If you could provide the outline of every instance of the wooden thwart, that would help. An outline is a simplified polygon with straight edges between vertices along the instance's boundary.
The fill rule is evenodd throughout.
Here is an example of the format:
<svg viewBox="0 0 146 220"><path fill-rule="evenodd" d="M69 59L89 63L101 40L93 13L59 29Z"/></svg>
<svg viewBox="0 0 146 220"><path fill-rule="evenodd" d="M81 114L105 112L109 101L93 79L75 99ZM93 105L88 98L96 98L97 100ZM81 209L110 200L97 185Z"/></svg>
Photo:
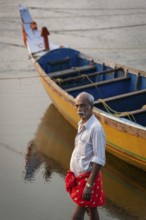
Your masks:
<svg viewBox="0 0 146 220"><path fill-rule="evenodd" d="M66 89L66 92L71 92L76 91L81 89L85 89L86 91L87 88L100 86L112 83L118 82L122 81L120 82L124 81L122 82L127 81L131 80L130 79L130 77L118 77L120 78L115 78L111 80L107 80L100 82L92 83L86 84L88 85L79 86L72 88Z"/></svg>
<svg viewBox="0 0 146 220"><path fill-rule="evenodd" d="M115 96L108 98L103 99L104 102L114 101L120 99L132 96L138 95L144 93L146 93L146 89L144 90L136 91L124 94ZM98 104L102 102L99 100L98 100L94 102L94 104Z"/></svg>
<svg viewBox="0 0 146 220"><path fill-rule="evenodd" d="M115 68L115 69L100 71L102 72L98 72L87 74L81 74L80 76L70 77L61 81L61 83L64 83L72 81L77 81L81 79L89 77L87 78L90 78L96 76L104 75L107 74L112 73L118 71L122 71L123 77L124 75L124 70L121 68Z"/></svg>
<svg viewBox="0 0 146 220"><path fill-rule="evenodd" d="M70 57L66 57L66 58L59 60L54 61L50 61L46 64L51 65L56 65L65 63L70 61L72 59Z"/></svg>
<svg viewBox="0 0 146 220"><path fill-rule="evenodd" d="M96 66L94 65L88 65L84 66L78 67L73 67L73 68L60 71L54 72L48 75L52 78L56 78L68 75L68 74L71 75L77 73L83 72L85 71L89 71L94 70L92 71L96 70Z"/></svg>
<svg viewBox="0 0 146 220"><path fill-rule="evenodd" d="M142 107L141 109L139 109L132 111L127 112L123 112L118 115L118 117L123 117L121 118L128 116L133 116L137 114L144 113L146 113L146 108L143 109Z"/></svg>

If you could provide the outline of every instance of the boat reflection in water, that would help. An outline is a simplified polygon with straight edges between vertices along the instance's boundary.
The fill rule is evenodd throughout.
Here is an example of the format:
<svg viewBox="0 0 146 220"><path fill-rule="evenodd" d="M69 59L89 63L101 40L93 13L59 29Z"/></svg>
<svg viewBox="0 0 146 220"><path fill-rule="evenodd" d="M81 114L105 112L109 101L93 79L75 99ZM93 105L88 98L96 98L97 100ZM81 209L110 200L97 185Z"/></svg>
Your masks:
<svg viewBox="0 0 146 220"><path fill-rule="evenodd" d="M41 166L45 166L44 177L47 181L51 176L51 173L56 172L63 175L64 176L66 172L69 167L70 158L73 148L74 138L76 134L76 130L70 126L66 120L62 117L56 109L53 104L51 104L45 113L38 128L36 132L35 138L28 145L28 147L27 152L25 158L26 161L25 172L26 170L24 179L29 181L33 181L35 179L35 175Z"/></svg>
<svg viewBox="0 0 146 220"><path fill-rule="evenodd" d="M65 174L69 167L69 163L71 154L73 149L74 142L74 138L76 134L76 130L65 120L55 108L52 104L51 104L45 113L37 130L34 140L29 144L28 149L26 156L26 163L25 180L32 181L35 179L35 175L39 169L42 164L44 168L43 177L47 182L51 178L51 174L54 172L59 173L63 178ZM107 153L107 161L106 166L102 169L103 177L103 181L107 204L103 207L120 219L135 219L146 220L146 173L122 161Z"/></svg>

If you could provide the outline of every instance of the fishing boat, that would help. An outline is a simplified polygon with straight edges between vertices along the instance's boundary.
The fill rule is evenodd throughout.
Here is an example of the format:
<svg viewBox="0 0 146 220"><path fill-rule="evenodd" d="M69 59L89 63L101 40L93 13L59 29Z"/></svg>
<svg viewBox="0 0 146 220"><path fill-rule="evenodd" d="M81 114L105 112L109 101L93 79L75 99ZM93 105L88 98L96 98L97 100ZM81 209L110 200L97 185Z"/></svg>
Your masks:
<svg viewBox="0 0 146 220"><path fill-rule="evenodd" d="M106 141L107 145L106 150L117 157L145 171L146 171L146 72L130 68L122 65L104 62L102 63L78 50L69 47L57 45L48 40L49 32L45 26L39 31L36 21L34 21L27 7L20 5L19 9L22 22L23 38L34 67L38 73L43 85L54 105L58 110L67 120L67 121L77 129L77 124L79 120L76 112L75 101L75 97L81 92L85 91L93 95L95 100L94 105L94 113L95 115L102 125L106 134Z"/></svg>

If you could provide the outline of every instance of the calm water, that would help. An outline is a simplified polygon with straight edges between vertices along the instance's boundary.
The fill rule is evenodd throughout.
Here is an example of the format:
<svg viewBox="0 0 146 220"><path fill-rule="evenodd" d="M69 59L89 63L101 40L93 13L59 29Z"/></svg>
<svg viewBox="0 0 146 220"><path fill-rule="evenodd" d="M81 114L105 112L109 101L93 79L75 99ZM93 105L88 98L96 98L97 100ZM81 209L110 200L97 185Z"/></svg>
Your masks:
<svg viewBox="0 0 146 220"><path fill-rule="evenodd" d="M0 219L5 220L69 220L74 207L74 205L65 191L64 184L64 175L69 166L69 161L71 153L73 149L73 143L76 132L57 111L46 94L34 69L31 62L28 58L28 54L23 45L21 33L21 24L19 16L18 7L20 1L0 0L0 48L1 52L0 73ZM73 1L61 0L54 0L37 2L37 0L23 0L22 3L30 7L32 13L39 26L47 26L52 33L50 37L52 41L61 44L67 44L74 48L79 49L99 59L109 60L143 70L146 69L145 55L146 49L146 2L139 0L133 2L132 0L77 0ZM107 154L107 163L103 170L103 179L106 198L106 205L98 210L102 220L146 220L146 173L143 172Z"/></svg>

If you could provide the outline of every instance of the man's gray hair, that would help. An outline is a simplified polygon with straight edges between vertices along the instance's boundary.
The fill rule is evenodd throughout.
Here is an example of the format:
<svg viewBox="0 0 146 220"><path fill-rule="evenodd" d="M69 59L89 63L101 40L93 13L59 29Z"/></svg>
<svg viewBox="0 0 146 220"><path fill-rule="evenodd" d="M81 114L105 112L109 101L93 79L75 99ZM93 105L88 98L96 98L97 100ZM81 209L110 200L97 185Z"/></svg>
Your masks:
<svg viewBox="0 0 146 220"><path fill-rule="evenodd" d="M81 93L77 95L77 97L82 96L84 96L86 99L87 97L87 99L92 107L94 104L94 97L90 94L86 92L81 92Z"/></svg>

